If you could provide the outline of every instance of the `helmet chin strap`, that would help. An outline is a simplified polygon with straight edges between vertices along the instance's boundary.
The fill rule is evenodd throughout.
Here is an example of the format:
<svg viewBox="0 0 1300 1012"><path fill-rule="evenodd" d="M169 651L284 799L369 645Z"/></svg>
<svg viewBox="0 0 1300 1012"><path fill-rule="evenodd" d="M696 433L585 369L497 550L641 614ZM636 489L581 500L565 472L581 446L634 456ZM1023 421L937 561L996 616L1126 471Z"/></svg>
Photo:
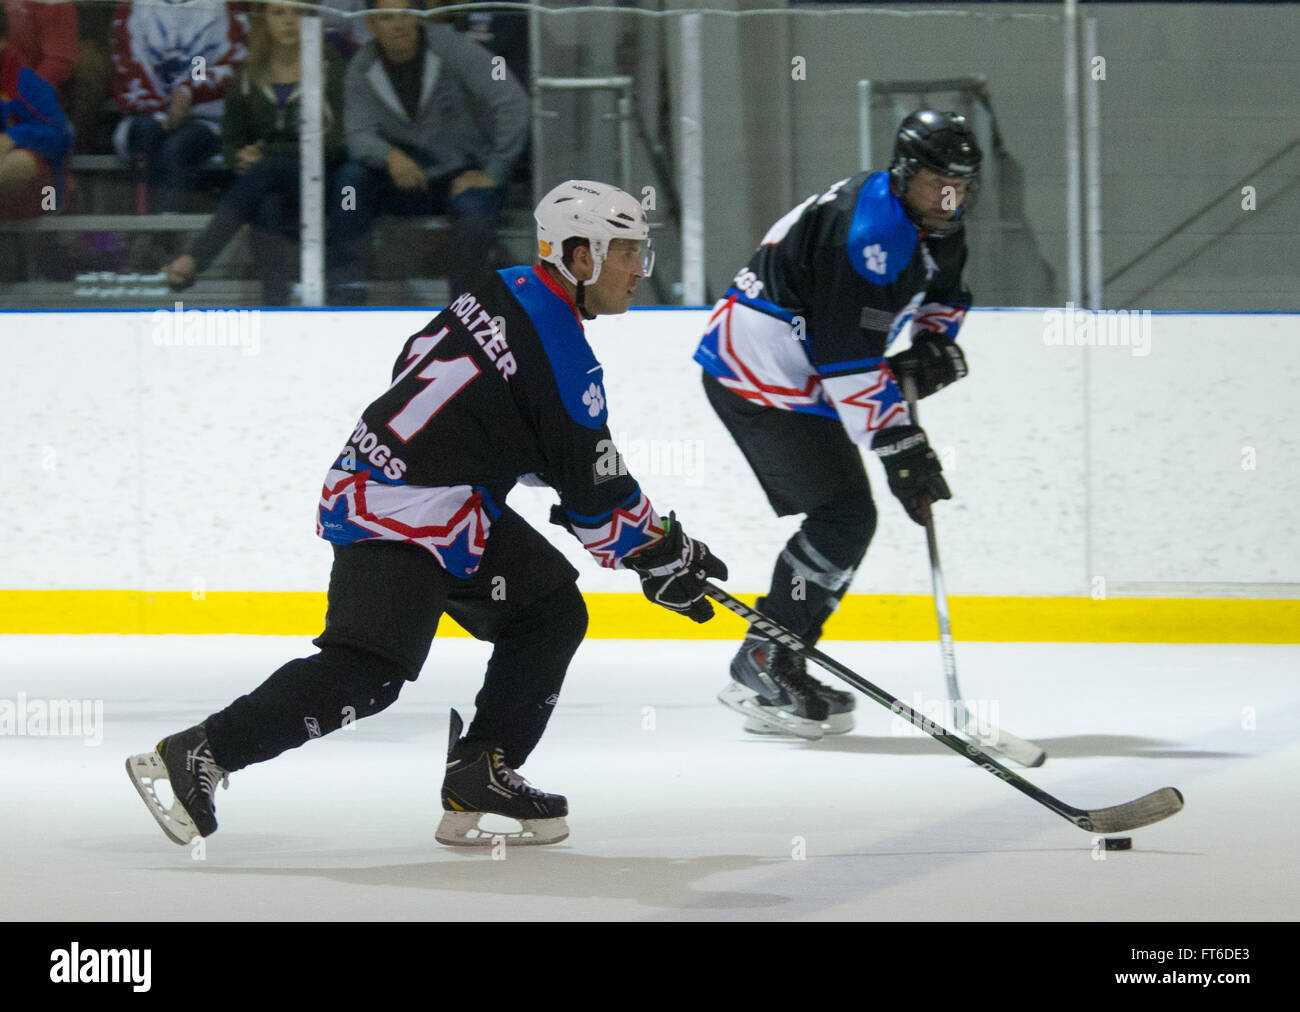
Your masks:
<svg viewBox="0 0 1300 1012"><path fill-rule="evenodd" d="M597 316L589 312L585 304L585 282L579 281L575 283L577 287L576 301L576 305L582 317L587 320L594 320Z"/></svg>
<svg viewBox="0 0 1300 1012"><path fill-rule="evenodd" d="M938 238L943 238L954 233L963 222L963 209L959 208L954 212L950 218L944 220L941 224L932 226L925 224L923 217L921 226L929 235Z"/></svg>

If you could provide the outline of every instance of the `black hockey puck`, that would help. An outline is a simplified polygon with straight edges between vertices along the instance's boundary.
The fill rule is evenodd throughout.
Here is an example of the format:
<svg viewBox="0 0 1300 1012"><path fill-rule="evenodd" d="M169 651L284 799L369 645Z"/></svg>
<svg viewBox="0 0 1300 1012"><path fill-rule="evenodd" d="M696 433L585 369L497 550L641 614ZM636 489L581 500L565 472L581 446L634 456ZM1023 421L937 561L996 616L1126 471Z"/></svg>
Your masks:
<svg viewBox="0 0 1300 1012"><path fill-rule="evenodd" d="M1132 837L1114 837L1104 839L1104 846L1106 851L1129 850L1132 848Z"/></svg>

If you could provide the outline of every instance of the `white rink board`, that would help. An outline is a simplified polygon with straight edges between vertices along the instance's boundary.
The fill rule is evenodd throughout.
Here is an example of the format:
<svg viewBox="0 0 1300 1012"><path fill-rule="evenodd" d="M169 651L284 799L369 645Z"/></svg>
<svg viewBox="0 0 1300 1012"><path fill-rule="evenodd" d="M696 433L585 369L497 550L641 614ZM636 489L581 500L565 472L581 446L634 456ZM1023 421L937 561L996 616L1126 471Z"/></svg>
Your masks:
<svg viewBox="0 0 1300 1012"><path fill-rule="evenodd" d="M153 313L0 313L1 410L23 483L0 535L0 586L7 589L324 590L331 552L314 534L314 508L324 474L365 404L386 387L397 350L434 314L428 311L261 311L245 348L167 345ZM1152 315L1149 355L1128 347L1063 347L1046 344L1043 310L984 310L971 312L961 333L972 375L922 405L922 421L943 458L956 499L939 507L939 536L950 594L1088 594L1093 576L1119 581L1282 583L1297 581L1300 541L1293 505L1300 496L1300 412L1292 393L1300 384L1300 315ZM633 472L659 509L675 509L689 532L705 539L731 566L731 587L752 592L765 588L771 562L798 521L773 517L754 479L705 400L691 355L708 314L705 310L644 310L591 323L588 334L605 369L611 428ZM882 519L854 593L928 593L924 538L892 499L873 456L868 462ZM577 563L587 591L634 591L631 576L599 570L568 536L544 523L553 492L521 488L509 500Z"/></svg>

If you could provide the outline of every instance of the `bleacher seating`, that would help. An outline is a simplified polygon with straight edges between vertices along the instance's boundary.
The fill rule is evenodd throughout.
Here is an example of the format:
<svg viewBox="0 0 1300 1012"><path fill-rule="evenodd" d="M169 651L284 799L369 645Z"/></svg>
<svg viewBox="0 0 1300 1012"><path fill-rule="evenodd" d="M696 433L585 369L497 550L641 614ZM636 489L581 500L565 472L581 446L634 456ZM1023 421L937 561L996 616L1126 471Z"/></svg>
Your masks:
<svg viewBox="0 0 1300 1012"><path fill-rule="evenodd" d="M43 278L41 245L48 237L104 233L118 234L132 248L133 274L153 275L162 264L139 262L142 252L147 259L152 238L164 235L191 236L203 230L231 174L217 161L201 170L195 202L203 211L179 214L133 214L134 188L128 167L113 154L81 154L72 156L70 168L75 181L71 206L62 212L33 219L0 222L0 263L12 258L15 267L9 277L0 276L0 291L7 306L46 305L61 295L75 298L75 280ZM372 304L392 304L436 302L447 287L435 270L450 254L438 240L446 235L446 217L408 218L385 216L378 219L371 243ZM257 304L260 288L251 274L251 259L244 230L196 285L185 293L185 299L197 305ZM527 206L528 186L516 184L498 236L515 263L532 259L533 222ZM158 304L157 296L125 294L119 304ZM94 264L77 264L92 273L110 268ZM419 242L412 257L412 233L433 241ZM11 256L2 252L7 242Z"/></svg>

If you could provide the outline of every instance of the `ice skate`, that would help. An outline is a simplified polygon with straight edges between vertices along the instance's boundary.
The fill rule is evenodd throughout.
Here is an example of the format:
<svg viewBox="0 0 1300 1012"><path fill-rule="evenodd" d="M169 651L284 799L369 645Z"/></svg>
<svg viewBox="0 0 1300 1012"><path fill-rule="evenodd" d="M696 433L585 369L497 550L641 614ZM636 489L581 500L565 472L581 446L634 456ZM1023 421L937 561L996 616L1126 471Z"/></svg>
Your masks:
<svg viewBox="0 0 1300 1012"><path fill-rule="evenodd" d="M719 701L767 729L763 733L790 734L811 740L818 740L829 731L830 705L817 689L826 689L807 675L802 659L792 651L761 636L748 635L731 664L732 682L718 694ZM853 718L848 715L849 728Z"/></svg>
<svg viewBox="0 0 1300 1012"><path fill-rule="evenodd" d="M197 836L208 837L217 830L214 797L218 783L228 788L228 775L213 759L204 725L200 725L163 739L154 751L133 756L126 760L126 769L139 794L166 835L177 844L187 845ZM172 795L170 807L163 804L156 790L158 782L166 782Z"/></svg>
<svg viewBox="0 0 1300 1012"><path fill-rule="evenodd" d="M816 694L826 701L829 715L822 723L823 732L828 735L847 733L855 727L853 714L856 704L856 697L850 692L833 688L807 674L805 660L801 655L791 653L791 661L797 666L800 680L806 682ZM776 728L754 717L748 717L743 726L744 731L755 734L787 735L791 732Z"/></svg>
<svg viewBox="0 0 1300 1012"><path fill-rule="evenodd" d="M543 792L531 785L505 763L503 749L469 745L460 739L463 722L459 714L452 709L447 766L441 792L444 814L435 835L438 842L450 846L491 846L499 839L507 845L538 845L556 843L566 839L569 833L565 820L568 810L566 797ZM503 816L519 822L520 831L493 831L480 828L479 821L485 815Z"/></svg>

